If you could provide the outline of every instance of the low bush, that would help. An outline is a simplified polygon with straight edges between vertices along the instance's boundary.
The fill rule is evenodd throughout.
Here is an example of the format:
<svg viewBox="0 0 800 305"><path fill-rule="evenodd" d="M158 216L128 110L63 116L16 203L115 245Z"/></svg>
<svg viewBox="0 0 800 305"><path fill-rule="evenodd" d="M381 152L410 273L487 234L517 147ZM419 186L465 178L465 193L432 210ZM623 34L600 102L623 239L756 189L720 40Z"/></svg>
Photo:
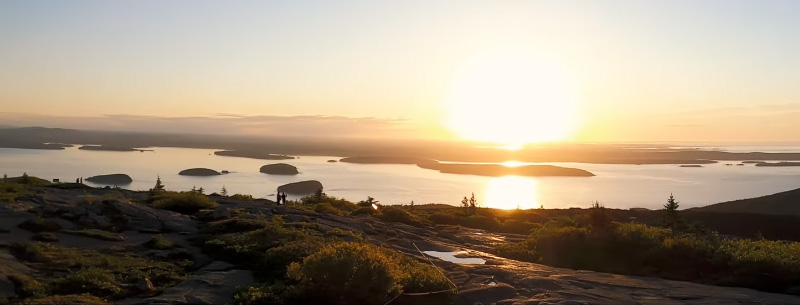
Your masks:
<svg viewBox="0 0 800 305"><path fill-rule="evenodd" d="M317 252L304 259L302 263L292 263L288 269L289 276L296 284L297 293L294 297L298 298L303 302L323 302L331 304L383 304L402 290L410 292L419 291L434 291L449 288L447 280L432 267L410 260L395 252L362 243L335 243L322 248Z"/></svg>
<svg viewBox="0 0 800 305"><path fill-rule="evenodd" d="M62 229L61 225L57 222L51 219L40 217L26 220L17 226L20 228L34 233L47 232L56 232Z"/></svg>
<svg viewBox="0 0 800 305"><path fill-rule="evenodd" d="M269 225L269 221L262 219L229 218L231 219L220 220L208 223L208 225L205 231L209 234L222 234L246 232L264 228Z"/></svg>
<svg viewBox="0 0 800 305"><path fill-rule="evenodd" d="M239 194L234 194L229 197L230 199L248 201L253 201L254 199L255 198L251 195Z"/></svg>
<svg viewBox="0 0 800 305"><path fill-rule="evenodd" d="M54 280L52 284L54 294L67 294L86 293L96 296L105 297L114 296L123 292L123 288L116 284L114 274L107 270L91 267L71 272L62 278Z"/></svg>
<svg viewBox="0 0 800 305"><path fill-rule="evenodd" d="M414 226L421 226L423 222L420 218L414 215L409 213L402 208L389 206L386 206L380 209L380 213L376 214L375 217L388 222L398 222L403 223Z"/></svg>
<svg viewBox="0 0 800 305"><path fill-rule="evenodd" d="M68 279L79 282L98 274L114 274L115 283L134 285L140 278L149 278L157 288L171 286L184 279L184 269L181 262L161 262L153 261L122 252L104 252L93 250L62 247L49 244L34 242L27 242L23 243L10 243L9 249L13 255L22 262L35 263L41 267L43 285L57 289L60 287L70 287L70 283L62 282L68 278L60 279L52 275L56 272L69 271L73 276ZM75 294L74 290L62 289L58 293L69 294ZM110 288L99 284L95 288L108 292ZM115 294L111 297L122 296Z"/></svg>
<svg viewBox="0 0 800 305"><path fill-rule="evenodd" d="M23 300L18 304L25 305L51 305L55 304L62 305L110 305L111 303L101 298L86 294L76 295L72 294L70 295L59 295L37 298L32 298Z"/></svg>
<svg viewBox="0 0 800 305"><path fill-rule="evenodd" d="M155 201L152 205L156 208L168 210L184 214L194 214L203 209L211 209L216 208L218 204L204 195L196 192L183 192L179 193L170 193L166 194L161 198Z"/></svg>
<svg viewBox="0 0 800 305"><path fill-rule="evenodd" d="M101 240L122 242L128 239L123 235L101 230L93 229L81 229L79 230L62 230L63 233L93 238Z"/></svg>
<svg viewBox="0 0 800 305"><path fill-rule="evenodd" d="M159 250L166 250L174 248L175 246L173 242L161 235L155 235L148 241L144 244L149 248Z"/></svg>
<svg viewBox="0 0 800 305"><path fill-rule="evenodd" d="M534 231L527 240L519 243L504 244L497 247L496 252L499 256L563 267L635 275L655 276L670 279L701 282L707 284L748 287L767 291L785 293L798 293L792 288L800 286L800 243L776 241L737 239L723 239L713 234L702 236L688 234L676 235L668 229L632 223L626 224L612 223L606 228L566 226L555 222L551 222Z"/></svg>

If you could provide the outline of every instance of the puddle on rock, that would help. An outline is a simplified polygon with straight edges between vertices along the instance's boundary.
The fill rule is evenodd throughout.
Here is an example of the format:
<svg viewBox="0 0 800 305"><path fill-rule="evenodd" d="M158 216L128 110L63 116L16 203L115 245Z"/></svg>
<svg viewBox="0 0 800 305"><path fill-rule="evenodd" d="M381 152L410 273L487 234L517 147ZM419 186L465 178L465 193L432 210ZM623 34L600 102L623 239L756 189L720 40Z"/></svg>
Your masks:
<svg viewBox="0 0 800 305"><path fill-rule="evenodd" d="M447 261L458 264L484 264L485 260L480 258L470 257L456 257L456 255L461 256L467 253L463 251L457 252L451 252L429 251L422 251L427 255L431 256Z"/></svg>

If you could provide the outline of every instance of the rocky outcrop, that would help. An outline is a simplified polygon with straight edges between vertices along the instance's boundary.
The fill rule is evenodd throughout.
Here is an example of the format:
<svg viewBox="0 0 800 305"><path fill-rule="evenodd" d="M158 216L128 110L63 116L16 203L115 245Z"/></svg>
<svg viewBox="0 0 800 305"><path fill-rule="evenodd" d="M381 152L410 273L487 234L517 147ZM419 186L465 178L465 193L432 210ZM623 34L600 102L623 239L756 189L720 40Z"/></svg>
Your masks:
<svg viewBox="0 0 800 305"><path fill-rule="evenodd" d="M232 304L234 295L239 288L252 284L254 280L252 273L246 270L231 270L227 271L212 271L199 274L192 278L167 289L161 294L152 298L142 299L130 299L117 302L117 304L126 305L167 304L191 304L196 305Z"/></svg>
<svg viewBox="0 0 800 305"><path fill-rule="evenodd" d="M318 190L324 189L321 182L314 180L309 180L307 181L303 181L286 184L279 186L277 189L278 192L286 192L286 193L299 195L312 194Z"/></svg>
<svg viewBox="0 0 800 305"><path fill-rule="evenodd" d="M125 174L109 174L107 175L99 175L86 178L85 180L96 184L111 185L124 185L132 183L133 181L131 177Z"/></svg>
<svg viewBox="0 0 800 305"><path fill-rule="evenodd" d="M206 168L193 168L189 169L183 170L179 172L179 175L188 176L214 176L221 175L221 173L215 170Z"/></svg>
<svg viewBox="0 0 800 305"><path fill-rule="evenodd" d="M0 299L5 298L12 298L17 296L15 290L15 285L11 278L17 275L30 275L34 272L32 269L16 260L6 249L0 249Z"/></svg>
<svg viewBox="0 0 800 305"><path fill-rule="evenodd" d="M262 173L273 175L295 175L299 173L296 167L292 165L284 163L277 163L275 164L271 164L262 166L259 171Z"/></svg>

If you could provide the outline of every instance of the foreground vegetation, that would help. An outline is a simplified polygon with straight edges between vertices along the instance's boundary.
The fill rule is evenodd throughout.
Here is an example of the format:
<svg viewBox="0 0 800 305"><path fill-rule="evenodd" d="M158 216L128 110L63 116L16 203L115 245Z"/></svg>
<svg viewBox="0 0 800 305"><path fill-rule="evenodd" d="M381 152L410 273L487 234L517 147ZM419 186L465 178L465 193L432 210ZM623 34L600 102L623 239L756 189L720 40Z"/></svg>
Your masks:
<svg viewBox="0 0 800 305"><path fill-rule="evenodd" d="M687 219L687 213L678 211L678 203L672 197L663 211L636 215L658 215L660 219L629 218L617 210L606 209L598 204L589 209L507 211L482 208L474 198L464 198L460 207L437 205L416 205L384 206L374 198L353 202L319 193L288 203L291 208L354 218L367 217L433 230L439 225L480 229L500 233L513 233L521 242L497 245L493 250L498 256L561 267L690 281L708 284L747 287L768 291L800 295L800 243L753 238L723 236ZM187 214L199 221L201 232L190 239L204 253L216 259L233 263L254 273L257 284L241 288L235 296L237 304L383 304L402 293L419 293L451 290L452 285L435 267L392 250L369 244L364 236L344 226L337 228L320 225L310 218L295 213L289 222L279 215L254 213L243 208L231 209L228 216L214 218L214 209L220 204L200 192L167 192L162 186L154 188L140 204ZM185 250L165 236L154 233L149 241L139 244L93 250L69 248L36 241L9 244L8 248L17 259L37 269L42 276L13 276L19 298L13 301L22 304L104 304L129 297L154 295L187 278L197 267L185 256L164 256L160 259L147 258L144 252ZM52 218L31 218L18 226L33 233L36 240L53 241L54 234L72 234L112 242L127 241L122 235L93 228L64 229ZM30 192L29 185L47 185L31 177L26 179L0 182L0 190L14 199ZM252 196L238 195L224 196L231 200L253 201ZM434 296L434 303L445 303L448 292ZM141 290L143 279L151 282L152 289Z"/></svg>
<svg viewBox="0 0 800 305"><path fill-rule="evenodd" d="M361 236L351 231L339 229L332 229L320 235L319 227L312 223L287 223L279 215L271 218L251 219L233 218L209 223L207 231L209 235L203 243L204 250L214 257L238 262L254 272L261 284L243 289L235 298L244 304L306 303L349 304L382 304L401 292L425 292L451 288L446 278L430 265L420 263L391 250L377 247L363 242Z"/></svg>

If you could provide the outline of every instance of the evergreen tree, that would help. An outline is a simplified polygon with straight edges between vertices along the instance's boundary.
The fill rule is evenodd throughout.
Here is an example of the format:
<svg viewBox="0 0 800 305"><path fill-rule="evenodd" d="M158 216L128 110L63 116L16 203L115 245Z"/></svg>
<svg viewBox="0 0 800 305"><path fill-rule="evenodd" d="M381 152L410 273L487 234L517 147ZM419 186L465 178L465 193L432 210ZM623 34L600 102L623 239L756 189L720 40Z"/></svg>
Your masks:
<svg viewBox="0 0 800 305"><path fill-rule="evenodd" d="M410 210L411 210L413 211L415 207L415 204L413 200L411 201L409 207L410 205Z"/></svg>
<svg viewBox="0 0 800 305"><path fill-rule="evenodd" d="M221 195L226 197L228 196L228 192L225 186L223 184L223 186L220 193Z"/></svg>
<svg viewBox="0 0 800 305"><path fill-rule="evenodd" d="M200 187L201 188L197 189L197 193L200 194L204 194L204 188Z"/></svg>
<svg viewBox="0 0 800 305"><path fill-rule="evenodd" d="M3 178L3 182L4 184L7 183L7 174L4 174Z"/></svg>
<svg viewBox="0 0 800 305"><path fill-rule="evenodd" d="M469 200L466 196L462 199L461 203L464 210L465 215L469 215Z"/></svg>
<svg viewBox="0 0 800 305"><path fill-rule="evenodd" d="M684 223L679 211L678 212L679 203L671 193L666 203L664 206L662 220L664 226L671 229L675 233L684 229Z"/></svg>
<svg viewBox="0 0 800 305"><path fill-rule="evenodd" d="M469 211L471 215L475 215L477 211L477 209L479 205L475 197L474 193L472 193L470 198L469 201Z"/></svg>
<svg viewBox="0 0 800 305"><path fill-rule="evenodd" d="M605 211L605 207L596 200L590 209L590 220L593 227L598 228L604 228L608 226L611 222Z"/></svg>
<svg viewBox="0 0 800 305"><path fill-rule="evenodd" d="M161 175L157 176L157 180L155 185L153 189L151 190L156 191L163 191L165 187L162 183L161 178L160 180L160 176Z"/></svg>
<svg viewBox="0 0 800 305"><path fill-rule="evenodd" d="M25 171L19 180L19 183L23 184L27 184L29 183L31 179L30 178L26 172Z"/></svg>

